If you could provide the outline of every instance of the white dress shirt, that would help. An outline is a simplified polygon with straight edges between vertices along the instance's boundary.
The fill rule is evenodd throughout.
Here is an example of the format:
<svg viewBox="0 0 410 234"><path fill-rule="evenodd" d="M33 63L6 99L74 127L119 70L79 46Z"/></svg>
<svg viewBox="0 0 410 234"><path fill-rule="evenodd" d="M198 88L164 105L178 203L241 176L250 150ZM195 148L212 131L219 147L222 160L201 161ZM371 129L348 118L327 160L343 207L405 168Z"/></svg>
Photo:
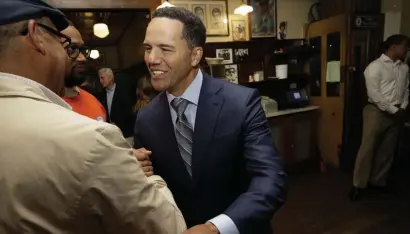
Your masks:
<svg viewBox="0 0 410 234"><path fill-rule="evenodd" d="M116 86L115 82L113 86L111 89L107 88L106 90L106 94L107 102L108 113L111 114L111 111L112 103L115 91Z"/></svg>
<svg viewBox="0 0 410 234"><path fill-rule="evenodd" d="M407 108L409 95L409 67L404 63L399 60L394 61L383 53L378 59L369 64L364 73L368 97L369 102L374 103L381 110L393 114L400 109L395 105L399 105L403 109Z"/></svg>
<svg viewBox="0 0 410 234"><path fill-rule="evenodd" d="M203 80L203 73L199 70L196 77L185 91L185 92L179 97L189 101L189 103L184 113L187 119L192 126L194 131L195 127L195 124L197 108L201 89ZM239 231L237 227L230 217L224 214L221 214L214 218L209 221L215 225L221 234L239 234ZM177 119L177 114L171 105L171 101L177 97L167 92L167 98L169 103L172 121L175 128L175 124Z"/></svg>

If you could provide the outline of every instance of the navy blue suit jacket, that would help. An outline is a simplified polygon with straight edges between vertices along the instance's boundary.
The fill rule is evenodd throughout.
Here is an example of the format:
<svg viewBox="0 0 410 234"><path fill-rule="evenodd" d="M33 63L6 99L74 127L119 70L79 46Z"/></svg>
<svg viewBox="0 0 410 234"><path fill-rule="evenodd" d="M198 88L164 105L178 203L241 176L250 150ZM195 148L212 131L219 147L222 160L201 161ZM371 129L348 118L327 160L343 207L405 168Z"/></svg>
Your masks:
<svg viewBox="0 0 410 234"><path fill-rule="evenodd" d="M167 97L165 92L161 93L146 106L139 111L135 128L135 148L144 147L152 152L151 158L155 173L164 178L184 216L188 226L202 224L220 214L226 214L233 220L241 234L272 234L270 223L274 214L284 202L285 192L285 175L278 152L275 148L266 117L261 105L261 100L257 91L252 89L213 78L204 73L203 82L198 103L193 140L192 171L192 180L186 170L177 145Z"/></svg>

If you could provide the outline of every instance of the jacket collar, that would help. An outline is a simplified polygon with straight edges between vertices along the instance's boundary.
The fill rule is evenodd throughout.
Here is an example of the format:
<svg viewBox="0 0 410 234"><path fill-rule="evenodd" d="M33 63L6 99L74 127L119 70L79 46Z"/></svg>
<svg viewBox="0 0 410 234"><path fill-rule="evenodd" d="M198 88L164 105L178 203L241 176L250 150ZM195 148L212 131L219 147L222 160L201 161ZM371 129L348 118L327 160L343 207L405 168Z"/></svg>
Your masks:
<svg viewBox="0 0 410 234"><path fill-rule="evenodd" d="M56 104L68 109L71 109L71 106L65 102L62 98L43 85L37 82L27 78L7 73L0 73L0 79L4 79L4 82L0 82L0 96L17 96L30 98L34 99L38 99Z"/></svg>

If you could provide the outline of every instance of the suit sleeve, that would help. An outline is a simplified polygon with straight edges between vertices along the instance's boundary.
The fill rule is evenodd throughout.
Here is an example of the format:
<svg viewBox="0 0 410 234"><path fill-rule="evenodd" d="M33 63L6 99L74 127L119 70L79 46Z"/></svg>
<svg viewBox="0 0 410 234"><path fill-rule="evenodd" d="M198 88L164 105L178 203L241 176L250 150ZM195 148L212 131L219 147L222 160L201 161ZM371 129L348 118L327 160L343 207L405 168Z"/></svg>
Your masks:
<svg viewBox="0 0 410 234"><path fill-rule="evenodd" d="M141 169L140 165L133 155L127 143L117 128L113 126L107 126L97 136L97 140L96 145L92 151L88 161L87 179L84 184L82 200L84 207L88 207L88 213L93 216L98 217L104 227L108 233L136 234L139 233L181 233L187 228L184 219L164 181L159 177L152 177L149 182Z"/></svg>
<svg viewBox="0 0 410 234"><path fill-rule="evenodd" d="M143 144L140 133L139 121L139 117L140 111L137 111L135 115L136 117L135 116L134 133L134 148L136 149L144 147Z"/></svg>
<svg viewBox="0 0 410 234"><path fill-rule="evenodd" d="M247 191L238 197L224 213L231 218L239 229L240 233L252 233L252 227L256 227L259 225L265 225L270 222L274 214L281 206L284 202L286 191L286 176L284 172L280 156L274 145L273 139L271 135L266 116L261 105L261 99L257 91L253 91L247 101L245 118L243 124L244 142L244 148L243 157L245 158L246 168L251 177L251 181Z"/></svg>

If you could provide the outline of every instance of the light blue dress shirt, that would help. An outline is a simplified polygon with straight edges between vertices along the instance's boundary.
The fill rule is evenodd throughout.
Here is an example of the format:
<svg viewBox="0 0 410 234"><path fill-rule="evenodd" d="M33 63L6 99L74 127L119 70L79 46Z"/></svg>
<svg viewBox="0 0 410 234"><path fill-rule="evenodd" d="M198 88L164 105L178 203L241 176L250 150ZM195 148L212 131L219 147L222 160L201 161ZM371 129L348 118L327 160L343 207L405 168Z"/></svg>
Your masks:
<svg viewBox="0 0 410 234"><path fill-rule="evenodd" d="M190 102L187 107L184 113L187 119L192 126L195 131L195 124L197 108L201 89L203 81L203 75L200 69L195 78L185 91L180 97L185 99ZM222 214L208 221L215 225L221 234L239 234L239 231L234 223L231 218L224 214ZM177 119L177 114L170 104L173 99L177 97L167 92L167 98L169 103L172 121L175 128L175 124Z"/></svg>
<svg viewBox="0 0 410 234"><path fill-rule="evenodd" d="M111 114L111 110L113 98L115 92L116 84L114 83L113 87L110 89L107 88L106 91L107 103L108 113Z"/></svg>

